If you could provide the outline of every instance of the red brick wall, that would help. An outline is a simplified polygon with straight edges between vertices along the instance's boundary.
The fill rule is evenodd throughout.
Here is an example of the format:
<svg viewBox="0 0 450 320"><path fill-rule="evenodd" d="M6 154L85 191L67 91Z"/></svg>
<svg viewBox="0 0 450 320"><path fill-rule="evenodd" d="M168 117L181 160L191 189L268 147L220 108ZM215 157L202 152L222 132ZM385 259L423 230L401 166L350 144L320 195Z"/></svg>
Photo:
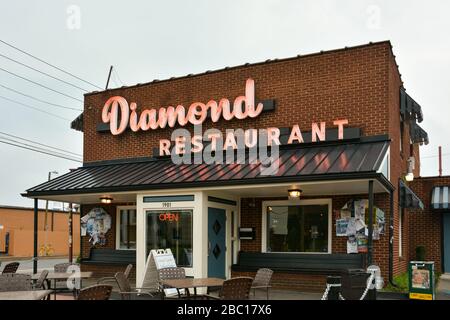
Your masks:
<svg viewBox="0 0 450 320"><path fill-rule="evenodd" d="M431 194L434 186L450 186L450 176L445 176L443 177L431 177L417 178L409 184L412 189L419 197L423 201L425 208L424 210L408 210L407 214L409 217L408 227L410 236L409 247L411 255L411 259L415 259L415 250L417 246L425 246L426 254L426 260L431 261L435 261L435 267L438 272L442 272L442 216L443 212L435 211L431 210L430 206L431 202Z"/></svg>
<svg viewBox="0 0 450 320"><path fill-rule="evenodd" d="M135 133L128 131L118 136L114 136L109 133L98 133L95 126L101 122L101 110L107 99L114 95L124 96L129 102L136 102L139 110L179 104L187 106L196 101L206 102L210 100L225 97L232 99L243 94L246 79L250 77L255 80L256 96L259 100L276 99L276 111L264 113L253 119L223 121L213 124L209 121L204 125L221 129L228 128L248 128L287 127L298 123L301 130L311 130L311 122L326 121L329 128L333 120L347 118L350 126L361 128L365 136L389 133L388 85L389 71L388 67L391 56L390 42L383 42L377 44L278 61L226 69L221 71L153 83L127 88L111 90L85 95L84 120L84 161L88 162L101 160L152 156L152 147L157 147L161 138L170 138L171 129L162 129ZM391 93L398 97L398 86ZM394 113L399 114L399 108Z"/></svg>
<svg viewBox="0 0 450 320"><path fill-rule="evenodd" d="M262 240L262 214L263 210L262 205L262 201L279 200L288 200L285 198L245 198L241 200L241 218L240 227L251 227L256 228L256 235L255 240L241 240L241 251L254 252L260 252ZM373 240L373 263L379 265L382 271L382 276L388 279L388 257L389 237L388 233L389 227L389 196L385 194L376 194L374 198L374 205L378 207L385 212L386 225L385 228L385 234L380 236L380 240ZM337 237L335 232L336 224L336 219L339 218L340 210L349 199L368 199L367 195L350 195L346 196L328 196L314 197L314 199L323 198L332 198L332 215L332 253L347 253L346 249L347 237ZM256 205L252 206L253 202Z"/></svg>

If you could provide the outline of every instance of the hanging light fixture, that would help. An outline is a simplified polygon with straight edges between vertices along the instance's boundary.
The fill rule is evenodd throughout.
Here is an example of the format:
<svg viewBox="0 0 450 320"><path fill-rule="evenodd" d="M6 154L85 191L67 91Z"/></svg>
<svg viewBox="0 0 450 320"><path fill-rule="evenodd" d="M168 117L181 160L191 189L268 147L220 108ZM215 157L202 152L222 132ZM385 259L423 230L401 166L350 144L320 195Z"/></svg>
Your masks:
<svg viewBox="0 0 450 320"><path fill-rule="evenodd" d="M302 190L298 189L289 189L288 191L289 199L299 199L302 193Z"/></svg>
<svg viewBox="0 0 450 320"><path fill-rule="evenodd" d="M100 197L100 199L101 203L106 204L110 204L112 202L113 198L109 197Z"/></svg>

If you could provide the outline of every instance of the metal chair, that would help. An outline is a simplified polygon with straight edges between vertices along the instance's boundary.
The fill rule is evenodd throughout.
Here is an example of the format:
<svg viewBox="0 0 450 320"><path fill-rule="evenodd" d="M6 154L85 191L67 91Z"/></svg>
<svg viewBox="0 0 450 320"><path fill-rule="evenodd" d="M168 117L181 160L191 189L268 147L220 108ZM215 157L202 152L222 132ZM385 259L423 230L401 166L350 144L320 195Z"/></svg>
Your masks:
<svg viewBox="0 0 450 320"><path fill-rule="evenodd" d="M57 273L67 273L70 266L75 266L79 268L81 266L77 263L60 263L54 265L54 272ZM57 280L53 283L55 283L55 288L53 288L55 292L63 292L67 291L67 280ZM78 289L73 291L74 297L76 297L78 293ZM64 283L64 287L59 286L58 287L58 283Z"/></svg>
<svg viewBox="0 0 450 320"><path fill-rule="evenodd" d="M273 272L271 269L265 268L260 268L257 272L254 279L252 284L251 289L253 289L253 294L255 297L256 293L256 289L266 289L267 300L269 300L269 290L271 287L270 283L272 278Z"/></svg>
<svg viewBox="0 0 450 320"><path fill-rule="evenodd" d="M40 275L38 279L36 281L32 286L33 290L48 290L50 286L49 284L49 280L47 278L49 271L47 270L43 270ZM51 299L51 295L49 295L44 299L49 300Z"/></svg>
<svg viewBox="0 0 450 320"><path fill-rule="evenodd" d="M249 300L250 290L253 280L253 278L249 277L237 277L228 280L224 280L222 288L219 294L219 297L209 296L207 298L217 299L224 300Z"/></svg>
<svg viewBox="0 0 450 320"><path fill-rule="evenodd" d="M147 296L154 297L154 295L151 291L152 288L132 288L132 287L128 279L123 272L118 272L115 274L115 278L119 287L119 292L121 296L122 300L130 300L133 295L139 296L137 295L143 295Z"/></svg>
<svg viewBox="0 0 450 320"><path fill-rule="evenodd" d="M60 273L67 272L69 267L73 265L74 266L78 266L79 268L79 264L77 263L59 263L54 265L54 272L56 273Z"/></svg>
<svg viewBox="0 0 450 320"><path fill-rule="evenodd" d="M162 285L161 281L165 280L176 279L185 279L186 277L185 273L185 269L181 267L170 267L166 268L163 268L158 270L158 274L159 288L161 295L164 299L165 293L164 289L168 289L169 287ZM178 298L181 298L183 294L181 293L179 289L175 289L177 290Z"/></svg>
<svg viewBox="0 0 450 320"><path fill-rule="evenodd" d="M97 282L97 284L99 284L107 282L111 282L111 281L115 282L117 281L114 275L110 277L104 277L100 278ZM128 264L124 272L123 273L126 279L129 279L130 274L133 267L133 265L132 264Z"/></svg>
<svg viewBox="0 0 450 320"><path fill-rule="evenodd" d="M48 288L47 278L49 271L47 270L43 270L40 275L39 277L34 284L33 289L38 290L47 290Z"/></svg>
<svg viewBox="0 0 450 320"><path fill-rule="evenodd" d="M18 262L12 262L6 265L5 266L2 272L2 274L15 273L19 267L20 263Z"/></svg>
<svg viewBox="0 0 450 320"><path fill-rule="evenodd" d="M0 275L0 292L5 291L27 291L32 290L32 284L31 275L27 274L7 273L5 273Z"/></svg>
<svg viewBox="0 0 450 320"><path fill-rule="evenodd" d="M112 286L110 285L94 285L81 289L78 295L76 300L109 300L110 297L112 292Z"/></svg>

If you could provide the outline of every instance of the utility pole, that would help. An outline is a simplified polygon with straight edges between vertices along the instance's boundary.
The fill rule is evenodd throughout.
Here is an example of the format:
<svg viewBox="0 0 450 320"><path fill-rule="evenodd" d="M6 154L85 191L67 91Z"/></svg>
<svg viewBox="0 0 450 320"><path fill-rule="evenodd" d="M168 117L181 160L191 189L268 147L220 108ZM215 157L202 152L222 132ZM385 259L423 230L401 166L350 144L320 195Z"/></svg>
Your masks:
<svg viewBox="0 0 450 320"><path fill-rule="evenodd" d="M69 244L69 263L72 263L73 257L73 211L72 203L69 203L69 219L68 223L69 239L68 238Z"/></svg>
<svg viewBox="0 0 450 320"><path fill-rule="evenodd" d="M47 251L47 240L48 222L48 200L46 200L45 212L44 219L44 225L45 237L44 246L44 250ZM58 174L58 172L56 171L52 171L48 172L48 181L52 180L51 179L51 175L54 174ZM45 252L45 255L47 255L47 252Z"/></svg>
<svg viewBox="0 0 450 320"><path fill-rule="evenodd" d="M438 147L439 163L439 177L443 176L442 175L442 147L440 146Z"/></svg>

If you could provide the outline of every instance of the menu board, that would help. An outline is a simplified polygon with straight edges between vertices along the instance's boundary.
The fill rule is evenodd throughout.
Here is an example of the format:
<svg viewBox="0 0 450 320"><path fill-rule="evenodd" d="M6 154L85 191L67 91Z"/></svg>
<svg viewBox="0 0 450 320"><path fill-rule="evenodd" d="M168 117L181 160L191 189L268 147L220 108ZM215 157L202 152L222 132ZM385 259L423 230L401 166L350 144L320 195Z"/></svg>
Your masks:
<svg viewBox="0 0 450 320"><path fill-rule="evenodd" d="M172 267L177 267L174 257L170 249L159 249L155 250L151 250L147 259L144 277L142 283L139 287L146 288L154 288L156 291L158 288L158 270L160 269ZM167 296L178 294L176 289L165 289L164 291ZM185 290L180 290L180 293L183 294Z"/></svg>

